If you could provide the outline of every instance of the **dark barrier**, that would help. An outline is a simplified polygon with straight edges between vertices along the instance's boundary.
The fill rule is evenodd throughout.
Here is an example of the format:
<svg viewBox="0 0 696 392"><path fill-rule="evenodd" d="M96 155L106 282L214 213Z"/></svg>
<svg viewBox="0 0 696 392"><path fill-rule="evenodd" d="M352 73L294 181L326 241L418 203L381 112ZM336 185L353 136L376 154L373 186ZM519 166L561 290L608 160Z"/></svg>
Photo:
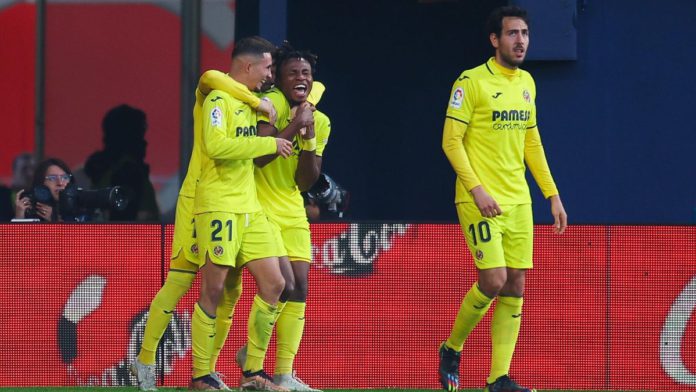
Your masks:
<svg viewBox="0 0 696 392"><path fill-rule="evenodd" d="M572 226L564 236L552 236L550 227L536 227L535 268L528 276L522 331L511 372L522 384L544 389L607 389L696 392L696 227ZM126 366L138 352L149 303L163 281L172 233L172 226L148 225L85 225L0 224L0 323L4 332L0 338L0 385L132 385ZM458 225L322 224L312 226L314 253L305 336L295 367L308 384L323 388L436 388L437 346L447 335L462 297L474 281L472 262ZM190 315L196 292L185 296L163 340L159 372L167 386L186 386L190 376ZM482 387L489 365L489 314L464 345L462 374L464 387ZM244 341L253 283L245 276L245 293L237 309L233 327L218 370L232 376L227 384L236 385L238 371L233 364L233 353ZM272 345L266 367L272 372L275 349Z"/></svg>

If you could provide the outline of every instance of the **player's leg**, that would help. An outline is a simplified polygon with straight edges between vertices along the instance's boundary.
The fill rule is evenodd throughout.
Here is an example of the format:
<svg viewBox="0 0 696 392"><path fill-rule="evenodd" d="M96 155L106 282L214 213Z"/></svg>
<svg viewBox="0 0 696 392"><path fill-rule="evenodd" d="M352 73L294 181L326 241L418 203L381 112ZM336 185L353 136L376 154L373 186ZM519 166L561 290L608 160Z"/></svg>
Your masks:
<svg viewBox="0 0 696 392"><path fill-rule="evenodd" d="M285 281L285 285L280 297L277 308L277 318L281 315L284 307L291 292L294 290L295 280L291 264L284 249L283 239L281 233L281 229L276 220L269 216L268 217L268 221L271 233L278 248L281 252L282 256L278 257L281 273ZM235 357L235 361L241 370L243 371L246 363L248 348L246 344L237 350Z"/></svg>
<svg viewBox="0 0 696 392"><path fill-rule="evenodd" d="M163 286L158 292L151 303L149 310L149 314L144 333L143 341L138 359L143 363L147 365L154 365L157 346L171 319L174 311L181 298L187 293L191 286L196 275L192 272L178 271L170 270Z"/></svg>
<svg viewBox="0 0 696 392"><path fill-rule="evenodd" d="M172 246L172 253L169 271L165 282L153 299L150 305L148 317L145 328L142 345L138 356L131 366L131 371L135 377L141 390L156 390L155 383L155 373L156 351L160 341L173 315L175 309L181 298L187 293L191 286L198 270L195 253L197 249L193 233L192 198L180 196L177 203L174 236Z"/></svg>
<svg viewBox="0 0 696 392"><path fill-rule="evenodd" d="M478 273L478 279L469 290L463 299L448 338L440 347L439 377L443 389L450 391L458 389L459 385L459 368L461 353L465 340L487 312L493 300L504 283L505 265L500 233L495 220L482 217L479 211L473 203L461 203L456 205L458 214L467 245L474 259Z"/></svg>
<svg viewBox="0 0 696 392"><path fill-rule="evenodd" d="M499 390L505 390L523 392L531 390L518 385L508 377L508 373L520 330L526 270L533 267L532 261L533 229L531 205L520 205L505 208L504 223L505 240L503 242L506 256L507 272L507 278L504 286L500 289L491 324L492 351L490 375L487 380L487 389L491 392Z"/></svg>
<svg viewBox="0 0 696 392"><path fill-rule="evenodd" d="M212 376L211 362L216 331L217 308L223 294L226 279L230 269L234 267L242 233L237 233L239 217L235 214L215 212L197 215L195 224L201 257L198 262L203 264L200 269L201 283L199 299L195 305L191 325L193 374L190 389L204 390L212 388L219 389L220 385Z"/></svg>
<svg viewBox="0 0 696 392"><path fill-rule="evenodd" d="M151 303L149 313L144 332L143 340L140 352L138 356L131 366L131 372L136 378L140 389L144 391L156 390L155 367L156 351L159 343L173 315L174 310L182 296L187 293L190 288L195 277L195 273L190 273L170 270L164 285L158 292Z"/></svg>
<svg viewBox="0 0 696 392"><path fill-rule="evenodd" d="M239 263L248 269L256 283L257 293L253 300L248 323L247 356L239 389L248 390L265 390L286 391L287 389L276 386L263 370L263 363L271 336L277 317L279 300L285 284L277 256L283 253L272 232L269 222L263 213L249 214L240 250Z"/></svg>
<svg viewBox="0 0 696 392"><path fill-rule="evenodd" d="M294 359L298 352L304 329L307 292L307 284L310 265L308 261L295 259L292 263L297 288L289 298L278 320L277 327L277 350L276 365L274 375L274 383L294 391L304 391L315 392L320 390L312 388L301 380L294 371Z"/></svg>
<svg viewBox="0 0 696 392"><path fill-rule="evenodd" d="M283 242L291 260L294 284L290 289L286 288L288 295L287 302L278 319L276 327L277 339L277 351L274 378L275 383L296 391L319 391L310 387L298 378L294 371L294 360L298 352L305 324L305 315L311 255L311 241L308 222L305 216L294 220L289 220L285 225L281 225Z"/></svg>
<svg viewBox="0 0 696 392"><path fill-rule="evenodd" d="M241 270L236 268L229 271L225 282L222 296L217 308L216 327L215 339L211 356L210 368L212 375L220 385L222 390L230 390L222 379L220 374L216 370L216 366L219 355L224 345L232 325L233 317L236 305L242 293L242 279Z"/></svg>

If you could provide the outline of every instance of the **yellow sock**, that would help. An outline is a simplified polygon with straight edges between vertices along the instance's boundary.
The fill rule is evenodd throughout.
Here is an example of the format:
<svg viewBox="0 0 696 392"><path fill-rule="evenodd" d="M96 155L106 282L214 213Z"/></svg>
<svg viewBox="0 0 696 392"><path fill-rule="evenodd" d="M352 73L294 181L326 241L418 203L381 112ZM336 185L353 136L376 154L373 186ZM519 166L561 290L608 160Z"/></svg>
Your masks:
<svg viewBox="0 0 696 392"><path fill-rule="evenodd" d="M143 364L152 365L156 363L156 351L159 343L172 317L173 313L180 299L187 293L191 286L196 274L174 271L170 271L163 286L158 292L152 301L149 309L149 313L144 332L143 340L140 352L138 358Z"/></svg>
<svg viewBox="0 0 696 392"><path fill-rule="evenodd" d="M488 310L493 300L487 296L479 289L477 281L467 293L464 298L461 305L449 337L445 343L446 346L457 351L461 351L464 343L470 333L481 320Z"/></svg>
<svg viewBox="0 0 696 392"><path fill-rule="evenodd" d="M306 303L302 302L294 302L288 301L285 306L277 321L276 331L277 337L277 349L276 362L274 374L289 374L292 372L294 359L298 351L302 337L305 324L305 315Z"/></svg>
<svg viewBox="0 0 696 392"><path fill-rule="evenodd" d="M487 382L491 383L501 376L508 374L520 329L523 298L499 296L494 312L491 327L492 348L491 371Z"/></svg>
<svg viewBox="0 0 696 392"><path fill-rule="evenodd" d="M232 323L235 307L242 292L241 280L239 280L239 284L234 287L229 287L225 286L221 300L216 311L216 331L214 343L211 355L210 369L213 373L216 369L216 363L220 353L229 333Z"/></svg>
<svg viewBox="0 0 696 392"><path fill-rule="evenodd" d="M201 377L211 373L210 362L212 348L215 338L215 328L216 322L214 317L211 317L204 312L196 302L194 309L191 325L192 352L193 372L193 378Z"/></svg>
<svg viewBox="0 0 696 392"><path fill-rule="evenodd" d="M263 369L263 364L277 315L277 307L264 302L257 294L254 298L249 317L248 326L248 339L247 358L243 370L248 371L255 372Z"/></svg>

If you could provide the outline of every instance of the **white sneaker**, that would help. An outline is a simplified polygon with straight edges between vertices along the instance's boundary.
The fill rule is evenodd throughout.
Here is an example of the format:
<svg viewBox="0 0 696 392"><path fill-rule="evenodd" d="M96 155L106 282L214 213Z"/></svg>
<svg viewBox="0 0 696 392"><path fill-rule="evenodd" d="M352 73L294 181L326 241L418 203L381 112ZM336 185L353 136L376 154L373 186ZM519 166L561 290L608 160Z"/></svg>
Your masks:
<svg viewBox="0 0 696 392"><path fill-rule="evenodd" d="M130 371L132 375L136 378L140 391L157 391L156 384L155 369L155 365L146 365L141 362L137 358L130 364Z"/></svg>
<svg viewBox="0 0 696 392"><path fill-rule="evenodd" d="M218 372L214 372L209 375L216 381L217 381L220 387L220 390L226 390L230 391L231 389L223 382L222 378L226 377L222 374Z"/></svg>
<svg viewBox="0 0 696 392"><path fill-rule="evenodd" d="M321 390L312 388L296 376L296 372L294 370L289 374L274 374L274 383L279 386L284 387L292 391L315 392L322 392Z"/></svg>

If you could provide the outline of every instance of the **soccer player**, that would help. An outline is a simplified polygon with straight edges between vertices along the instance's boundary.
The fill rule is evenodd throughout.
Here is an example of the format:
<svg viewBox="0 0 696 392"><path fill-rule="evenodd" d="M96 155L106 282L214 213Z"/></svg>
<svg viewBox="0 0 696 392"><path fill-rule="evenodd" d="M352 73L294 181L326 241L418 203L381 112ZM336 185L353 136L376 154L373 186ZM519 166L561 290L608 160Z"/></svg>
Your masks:
<svg viewBox="0 0 696 392"><path fill-rule="evenodd" d="M490 40L496 55L480 66L463 72L453 85L445 120L442 145L443 149L457 176L455 203L460 223L477 269L478 279L464 297L449 337L439 348L439 376L443 389L450 391L458 390L460 357L465 340L497 298L491 326L492 350L492 363L485 392L529 392L533 389L521 387L508 376L509 370L520 327L526 270L532 268L533 223L529 189L525 179L525 161L545 197L550 200L554 233L562 234L567 226L567 216L547 164L536 121L535 84L529 73L518 68L524 60L529 42L529 31L526 11L513 5L494 10L490 16L487 25Z"/></svg>
<svg viewBox="0 0 696 392"><path fill-rule="evenodd" d="M200 137L202 131L201 112L205 96L214 89L221 90L263 112L274 121L276 112L270 101L260 99L245 86L219 71L209 70L201 76L196 92L196 100L193 111L194 123L194 142L187 173L182 185L177 203L174 234L169 272L164 284L151 303L142 344L138 358L131 364L131 371L136 378L141 391L156 391L155 368L156 350L178 303L191 287L198 269L197 258L198 248L194 237L193 206L196 184L200 175ZM215 343L210 366L213 371L212 375L224 389L228 388L214 371L219 353L229 332L234 308L241 293L241 279L239 285L224 292L221 303L217 311Z"/></svg>
<svg viewBox="0 0 696 392"><path fill-rule="evenodd" d="M293 142L293 155L285 160L275 159L277 156L266 156L256 159L256 180L259 198L263 208L285 249L284 256L280 258L281 268L287 285L281 297L281 310L277 325L277 348L274 381L277 385L296 391L317 391L300 380L293 370L293 362L298 351L304 328L309 268L311 260L311 244L309 226L301 192L309 189L317 179L321 170L322 156L330 134L330 120L326 115L315 109L308 101L313 88L313 74L316 64L316 56L307 51L297 51L285 42L276 52L276 87L268 91L264 96L272 101L279 115L274 127L266 118L260 117L259 134L280 137ZM237 360L245 373L259 369L263 366L264 356L242 347L238 353Z"/></svg>
<svg viewBox="0 0 696 392"><path fill-rule="evenodd" d="M216 310L224 290L237 285L241 268L246 267L254 278L258 290L253 302L248 321L249 351L265 353L277 315L277 304L285 285L277 257L282 251L272 233L270 225L260 206L256 193L253 158L271 154L287 157L292 153L292 144L283 138L257 137L257 117L251 107L221 91L215 89L205 99L201 116L202 126L201 172L194 199L195 231L199 249L198 259L201 275L201 287L199 301L195 304L192 320L192 340L193 374L190 388L198 390L219 389L219 384L211 375L210 363L215 334ZM233 52L230 76L250 89L258 89L264 80L270 76L272 44L258 36L238 41ZM240 382L240 388L258 390L287 390L275 386L263 370L244 374Z"/></svg>

